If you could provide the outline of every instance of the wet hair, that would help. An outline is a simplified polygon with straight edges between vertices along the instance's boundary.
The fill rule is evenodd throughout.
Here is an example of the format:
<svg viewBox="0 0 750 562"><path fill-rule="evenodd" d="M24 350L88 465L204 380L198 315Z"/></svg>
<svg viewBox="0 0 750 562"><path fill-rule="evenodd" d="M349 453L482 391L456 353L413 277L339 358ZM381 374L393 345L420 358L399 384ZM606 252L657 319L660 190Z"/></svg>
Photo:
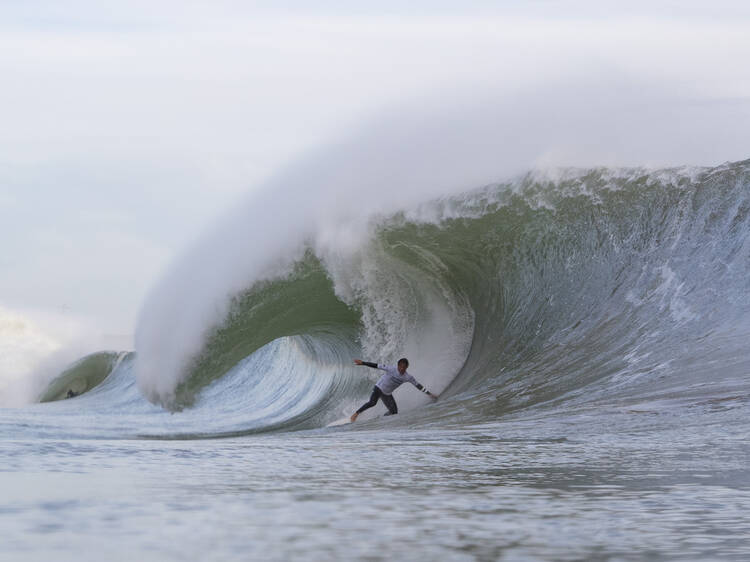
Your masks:
<svg viewBox="0 0 750 562"><path fill-rule="evenodd" d="M398 360L398 365L404 364L408 367L409 366L409 362L407 358L402 358Z"/></svg>

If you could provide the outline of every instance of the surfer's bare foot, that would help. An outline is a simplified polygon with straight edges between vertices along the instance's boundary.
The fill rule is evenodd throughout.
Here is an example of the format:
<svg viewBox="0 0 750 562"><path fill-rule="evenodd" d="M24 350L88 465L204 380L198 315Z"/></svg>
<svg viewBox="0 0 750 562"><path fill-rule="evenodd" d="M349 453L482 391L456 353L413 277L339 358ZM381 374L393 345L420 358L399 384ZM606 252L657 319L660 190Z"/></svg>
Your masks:
<svg viewBox="0 0 750 562"><path fill-rule="evenodd" d="M358 413L354 413L350 418L350 422L355 422L358 416Z"/></svg>

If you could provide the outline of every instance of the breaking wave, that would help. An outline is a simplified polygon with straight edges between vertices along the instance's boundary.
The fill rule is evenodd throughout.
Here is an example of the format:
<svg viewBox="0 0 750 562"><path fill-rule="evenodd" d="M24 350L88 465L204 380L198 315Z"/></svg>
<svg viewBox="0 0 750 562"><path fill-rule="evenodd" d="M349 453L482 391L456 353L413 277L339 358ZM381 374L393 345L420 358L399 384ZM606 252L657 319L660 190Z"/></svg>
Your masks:
<svg viewBox="0 0 750 562"><path fill-rule="evenodd" d="M284 255L274 254L274 266L214 304L215 317L207 316L196 345L180 338L195 301L181 300L176 308L160 306L158 289L145 306L137 341L145 346L115 369L121 381L107 393L108 379L77 401L95 394L151 415L160 410L141 400L132 381L135 369L140 389L152 402L182 412L163 428L163 436L206 436L322 426L348 413L367 396L374 372L350 365L354 356L385 363L405 354L411 359L413 375L443 397L436 406L421 410L420 417L464 421L494 418L528 407L718 392L717 388L747 387L750 271L750 160L712 168L648 169L579 169L529 173L516 180L425 203L367 220L366 229L336 246L305 235ZM405 387L396 394L401 410L410 411L426 402L422 394ZM168 285L181 275L171 275L162 286L184 297L184 289ZM134 429L138 434L161 435L152 423L149 430ZM158 348L165 338L173 338L177 345ZM56 385L46 394L59 396Z"/></svg>

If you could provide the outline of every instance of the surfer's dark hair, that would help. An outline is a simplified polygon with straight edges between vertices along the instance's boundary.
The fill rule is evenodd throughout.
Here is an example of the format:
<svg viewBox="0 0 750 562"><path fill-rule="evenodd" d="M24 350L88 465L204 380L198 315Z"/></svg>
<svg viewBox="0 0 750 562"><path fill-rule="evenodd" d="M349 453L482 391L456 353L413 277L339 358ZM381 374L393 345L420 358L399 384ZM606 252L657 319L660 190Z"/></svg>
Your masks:
<svg viewBox="0 0 750 562"><path fill-rule="evenodd" d="M406 358L402 358L398 360L398 363L399 365L403 363L408 367L409 363L408 359Z"/></svg>

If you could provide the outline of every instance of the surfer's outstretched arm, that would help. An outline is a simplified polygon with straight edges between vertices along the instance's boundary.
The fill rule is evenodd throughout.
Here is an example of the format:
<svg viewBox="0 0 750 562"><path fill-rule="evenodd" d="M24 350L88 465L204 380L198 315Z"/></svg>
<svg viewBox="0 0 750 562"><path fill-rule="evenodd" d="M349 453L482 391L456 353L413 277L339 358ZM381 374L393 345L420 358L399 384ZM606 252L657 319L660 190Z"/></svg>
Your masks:
<svg viewBox="0 0 750 562"><path fill-rule="evenodd" d="M363 361L359 359L355 359L354 362L357 365L363 366L361 365L367 366L373 368L379 368L377 363L367 362Z"/></svg>
<svg viewBox="0 0 750 562"><path fill-rule="evenodd" d="M412 377L410 377L409 382L414 385L417 389L431 397L433 400L437 400L439 396L432 393L425 387Z"/></svg>

